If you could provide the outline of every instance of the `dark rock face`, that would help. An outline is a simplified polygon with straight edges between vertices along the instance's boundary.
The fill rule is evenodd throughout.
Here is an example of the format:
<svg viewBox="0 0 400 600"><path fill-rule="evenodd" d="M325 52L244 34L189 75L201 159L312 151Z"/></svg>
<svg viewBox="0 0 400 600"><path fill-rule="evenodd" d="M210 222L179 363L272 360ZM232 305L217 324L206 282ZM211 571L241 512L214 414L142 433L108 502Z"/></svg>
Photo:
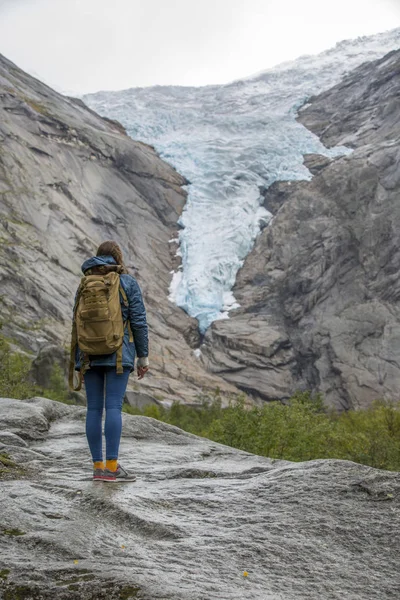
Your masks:
<svg viewBox="0 0 400 600"><path fill-rule="evenodd" d="M78 600L141 598L145 600L317 600L370 599L377 595L384 600L396 598L400 584L398 565L400 557L399 530L400 483L399 474L381 471L346 461L320 460L303 463L275 461L230 448L187 433L175 427L144 417L124 416L121 458L125 466L137 473L137 482L112 484L90 481L91 467L84 431L85 409L38 398L26 402L0 398L0 428L5 431L0 438L0 451L25 468L25 473L0 482L0 596L5 599L24 598ZM17 596L18 590L25 590L25 595Z"/></svg>
<svg viewBox="0 0 400 600"><path fill-rule="evenodd" d="M161 160L151 146L130 139L119 124L102 118L79 101L62 96L34 79L0 56L0 317L4 323L3 332L27 349L35 352L53 345L63 347L69 343L73 300L79 281L81 262L94 253L99 243L113 238L121 244L132 274L136 276L142 288L148 312L151 337L151 371L141 386L164 399L194 400L200 389L236 391L221 379L207 374L190 349L198 338L197 322L168 301L168 288L176 259L169 240L176 236L176 224L186 198L181 186L187 182L171 166Z"/></svg>
<svg viewBox="0 0 400 600"><path fill-rule="evenodd" d="M356 148L374 143L381 143L385 140L391 141L398 140L400 109L399 85L400 71L399 51L393 51L374 63L366 63L350 74L338 85L316 97L312 97L306 107L300 111L300 121L320 137L326 147L330 147L337 144L341 144Z"/></svg>
<svg viewBox="0 0 400 600"><path fill-rule="evenodd" d="M363 65L332 90L312 99L300 113L300 121L319 135L325 144L346 144L356 148L351 155L331 162L322 157L309 156L304 159L314 175L311 182L277 183L264 193L266 206L275 215L272 224L262 232L238 276L234 294L242 308L231 313L229 320L214 323L207 335L204 350L210 369L246 391L266 399L287 398L297 389L309 389L322 392L328 403L340 408L365 407L375 399L385 397L397 399L400 385L400 143L400 52L393 52L380 61Z"/></svg>
<svg viewBox="0 0 400 600"><path fill-rule="evenodd" d="M59 366L66 382L68 375L68 365L69 355L63 348L57 345L42 346L37 356L32 362L31 375L35 383L44 388L49 388L51 385L51 380L55 366Z"/></svg>

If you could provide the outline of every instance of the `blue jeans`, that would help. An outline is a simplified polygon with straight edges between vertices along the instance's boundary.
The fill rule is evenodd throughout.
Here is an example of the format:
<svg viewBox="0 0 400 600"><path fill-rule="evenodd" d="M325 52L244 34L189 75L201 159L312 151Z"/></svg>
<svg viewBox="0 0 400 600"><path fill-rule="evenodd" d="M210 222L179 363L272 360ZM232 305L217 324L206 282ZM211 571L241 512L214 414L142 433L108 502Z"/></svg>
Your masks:
<svg viewBox="0 0 400 600"><path fill-rule="evenodd" d="M118 454L122 428L122 418L121 414L123 401L129 377L131 371L130 367L124 368L123 374L117 374L115 367L98 366L89 369L84 376L87 400L86 434L93 461L103 461L102 440L102 418L104 403L106 412L104 432L106 441L106 460L118 459Z"/></svg>

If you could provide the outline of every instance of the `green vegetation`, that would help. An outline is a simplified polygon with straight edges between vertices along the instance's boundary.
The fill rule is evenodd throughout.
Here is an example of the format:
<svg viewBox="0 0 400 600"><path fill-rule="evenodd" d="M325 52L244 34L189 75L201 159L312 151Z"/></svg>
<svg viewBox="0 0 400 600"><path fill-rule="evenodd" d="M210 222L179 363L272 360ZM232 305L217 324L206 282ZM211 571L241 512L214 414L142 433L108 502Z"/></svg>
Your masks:
<svg viewBox="0 0 400 600"><path fill-rule="evenodd" d="M3 466L8 467L12 467L16 466L16 463L11 459L7 453L2 452L1 454L0 452L0 467Z"/></svg>
<svg viewBox="0 0 400 600"><path fill-rule="evenodd" d="M8 454L4 452L0 452L0 480L21 478L20 477L25 474L25 469L16 463L10 458Z"/></svg>
<svg viewBox="0 0 400 600"><path fill-rule="evenodd" d="M40 598L38 590L28 585L12 585L3 591L3 596L4 600L31 600Z"/></svg>
<svg viewBox="0 0 400 600"><path fill-rule="evenodd" d="M147 406L143 412L128 406L123 409L130 414L140 414L152 417L177 426L187 431L239 449L273 458L294 461L305 461L315 459L332 458L350 460L377 468L400 471L400 404L386 401L377 401L369 409L339 413L325 409L320 395L314 398L308 393L297 393L286 405L279 402L269 402L260 407L245 408L245 397L234 399L227 408L222 408L219 396L212 399L203 398L201 405L197 408L174 403L170 409L156 406Z"/></svg>
<svg viewBox="0 0 400 600"><path fill-rule="evenodd" d="M125 600L137 598L138 593L140 592L140 588L139 587L129 586L124 586L120 591L120 600Z"/></svg>
<svg viewBox="0 0 400 600"><path fill-rule="evenodd" d="M25 535L25 532L22 531L16 528L11 528L13 529L2 529L0 533L4 535L11 536L20 536Z"/></svg>
<svg viewBox="0 0 400 600"><path fill-rule="evenodd" d="M36 112L37 112L45 116L50 116L48 109L42 104L33 100L30 98L26 96L21 96L21 97L25 102L28 105Z"/></svg>
<svg viewBox="0 0 400 600"><path fill-rule="evenodd" d="M51 376L49 388L43 388L35 384L32 379L30 370L32 361L31 357L24 353L13 351L10 345L10 341L0 334L0 397L6 397L18 399L24 399L36 396L41 396L66 403L70 403L69 396L69 392L66 386L63 373L61 367L55 363Z"/></svg>
<svg viewBox="0 0 400 600"><path fill-rule="evenodd" d="M0 396L5 397L19 398L23 399L36 394L29 379L29 371L31 363L31 359L27 355L11 351L9 342L2 336L0 336Z"/></svg>

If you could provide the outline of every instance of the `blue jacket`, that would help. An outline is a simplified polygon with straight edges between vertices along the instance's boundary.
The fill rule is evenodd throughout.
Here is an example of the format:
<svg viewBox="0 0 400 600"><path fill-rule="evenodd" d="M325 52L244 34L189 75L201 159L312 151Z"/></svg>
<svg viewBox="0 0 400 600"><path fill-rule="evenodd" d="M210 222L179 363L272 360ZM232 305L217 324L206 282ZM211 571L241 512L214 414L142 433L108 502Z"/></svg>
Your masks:
<svg viewBox="0 0 400 600"><path fill-rule="evenodd" d="M134 369L135 357L136 354L139 358L148 356L148 329L146 317L146 312L143 301L141 290L135 278L128 274L120 274L120 281L128 300L128 306L124 305L122 297L120 297L122 312L122 316L124 321L129 319L134 340L134 342L129 342L129 332L126 327L123 343L122 366ZM112 256L101 256L99 257L93 257L85 261L82 266L82 272L96 266L117 264ZM90 362L90 366L116 366L116 353L108 355L92 356ZM77 348L75 355L75 370L80 370L82 358L82 352Z"/></svg>

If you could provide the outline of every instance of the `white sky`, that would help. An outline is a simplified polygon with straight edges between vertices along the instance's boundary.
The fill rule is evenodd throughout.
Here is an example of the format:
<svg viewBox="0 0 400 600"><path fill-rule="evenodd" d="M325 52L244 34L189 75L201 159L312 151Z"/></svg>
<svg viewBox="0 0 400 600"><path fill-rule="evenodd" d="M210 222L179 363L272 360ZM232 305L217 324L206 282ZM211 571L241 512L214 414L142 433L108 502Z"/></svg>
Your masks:
<svg viewBox="0 0 400 600"><path fill-rule="evenodd" d="M228 82L264 70L281 62L306 54L317 53L334 45L337 41L380 32L400 26L400 0L85 0L0 0L0 52L26 70L60 91L78 94L101 90L113 90L159 84L200 85Z"/></svg>

